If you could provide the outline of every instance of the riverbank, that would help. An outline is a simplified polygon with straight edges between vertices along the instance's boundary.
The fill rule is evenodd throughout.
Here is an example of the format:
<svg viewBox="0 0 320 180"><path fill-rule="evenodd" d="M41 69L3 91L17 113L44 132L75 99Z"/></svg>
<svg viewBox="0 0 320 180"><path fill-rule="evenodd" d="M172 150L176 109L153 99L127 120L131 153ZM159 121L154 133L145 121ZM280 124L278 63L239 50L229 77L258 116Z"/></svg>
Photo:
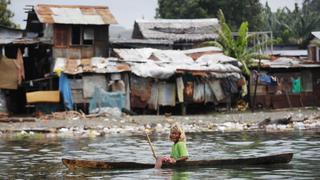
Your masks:
<svg viewBox="0 0 320 180"><path fill-rule="evenodd" d="M104 136L110 134L140 134L144 132L146 128L151 129L157 133L169 133L170 123L177 122L182 124L186 132L214 132L218 131L227 132L256 131L283 131L306 130L320 130L320 109L314 108L300 108L298 109L285 109L268 111L246 112L233 112L229 113L223 112L204 115L172 116L141 115L137 116L120 115L120 113L106 114L102 114L94 116L86 116L80 113L68 112L55 113L54 115L41 116L32 120L24 121L24 118L15 118L15 121L0 121L0 135L4 136L17 134L28 135L39 133L45 134L49 136L70 137L70 136L85 137Z"/></svg>

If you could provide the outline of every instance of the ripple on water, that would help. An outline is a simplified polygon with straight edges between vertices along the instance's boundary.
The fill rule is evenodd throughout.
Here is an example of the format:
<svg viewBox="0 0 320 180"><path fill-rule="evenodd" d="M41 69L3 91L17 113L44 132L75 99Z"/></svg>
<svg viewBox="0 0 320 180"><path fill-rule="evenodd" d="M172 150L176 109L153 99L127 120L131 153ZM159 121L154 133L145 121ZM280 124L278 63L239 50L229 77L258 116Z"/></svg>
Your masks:
<svg viewBox="0 0 320 180"><path fill-rule="evenodd" d="M290 178L288 176L278 175L273 175L267 174L269 175L263 175L255 178L258 179L268 179L266 180L275 179L285 179Z"/></svg>
<svg viewBox="0 0 320 180"><path fill-rule="evenodd" d="M0 152L0 155L15 155L17 153L13 152Z"/></svg>
<svg viewBox="0 0 320 180"><path fill-rule="evenodd" d="M50 152L52 150L48 149L40 149L39 152Z"/></svg>
<svg viewBox="0 0 320 180"><path fill-rule="evenodd" d="M28 152L32 150L29 149L18 148L16 149L13 150L15 151Z"/></svg>
<svg viewBox="0 0 320 180"><path fill-rule="evenodd" d="M256 143L254 142L225 142L225 144L230 145L241 145L246 146Z"/></svg>
<svg viewBox="0 0 320 180"><path fill-rule="evenodd" d="M154 162L150 148L144 136L120 137L116 137L85 139L59 139L51 140L55 143L39 144L26 143L24 141L6 144L6 141L0 141L5 146L0 146L0 179L7 179L10 177L25 179L40 179L52 177L52 179L87 179L91 178L114 179L171 179L174 174L178 174L178 177L183 177L178 170L155 171L151 170L99 171L92 170L88 171L80 171L75 174L69 171L61 164L61 157L65 156L86 159L92 159L114 161ZM263 155L291 150L296 153L291 163L287 165L248 167L222 168L197 168L182 171L189 173L189 179L227 179L243 178L246 179L301 179L306 178L319 177L317 166L320 162L320 142L314 137L309 137L302 134L293 136L289 134L285 134L280 136L267 133L255 136L245 136L235 133L228 133L198 134L188 134L188 140L187 142L191 159L196 159L200 160L236 157L240 156ZM157 154L162 155L168 155L172 144L169 140L167 135L155 135L151 137L156 149ZM25 174L33 174L35 177L26 177ZM25 151L22 149L30 149L30 151Z"/></svg>

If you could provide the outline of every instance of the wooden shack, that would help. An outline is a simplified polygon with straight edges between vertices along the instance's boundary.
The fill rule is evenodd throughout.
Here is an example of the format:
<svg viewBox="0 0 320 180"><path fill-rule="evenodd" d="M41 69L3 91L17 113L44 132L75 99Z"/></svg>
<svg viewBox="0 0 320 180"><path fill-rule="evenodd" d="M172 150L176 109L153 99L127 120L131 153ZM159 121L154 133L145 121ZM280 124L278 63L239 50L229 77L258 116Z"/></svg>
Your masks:
<svg viewBox="0 0 320 180"><path fill-rule="evenodd" d="M27 16L26 36L35 38L39 40L39 44L31 50L30 57L34 58L35 62L31 67L37 71L41 71L37 75L27 79L26 86L26 92L58 90L62 88L59 86L58 75L63 72L67 75L65 80L78 79L82 80L82 75L91 76L97 73L93 70L91 60L94 57L101 57L103 62L109 55L109 50L110 46L109 39L109 28L110 24L116 24L117 22L107 6L60 5L40 4L27 8L28 18ZM63 62L63 67L55 68L59 60ZM87 102L83 99L78 102ZM62 99L65 101L65 94ZM102 63L99 58L98 63ZM38 101L47 101L41 99ZM68 109L73 108L70 105Z"/></svg>
<svg viewBox="0 0 320 180"><path fill-rule="evenodd" d="M250 90L251 104L257 108L284 108L314 106L319 106L320 92L320 72L319 74L320 65L315 63L305 62L298 59L286 58L282 57L275 60L262 60L260 71L257 69L253 69L250 81Z"/></svg>
<svg viewBox="0 0 320 180"><path fill-rule="evenodd" d="M316 31L318 32L312 32L313 39L309 45L308 48L308 53L309 59L315 62L320 62L320 31Z"/></svg>
<svg viewBox="0 0 320 180"><path fill-rule="evenodd" d="M26 32L30 33L34 33L45 43L52 44L52 52L53 58L62 57L76 59L95 57L104 57L108 56L109 40L109 24L116 24L117 22L111 13L108 7L104 6L91 6L69 5L56 5L40 4L32 8L28 13Z"/></svg>

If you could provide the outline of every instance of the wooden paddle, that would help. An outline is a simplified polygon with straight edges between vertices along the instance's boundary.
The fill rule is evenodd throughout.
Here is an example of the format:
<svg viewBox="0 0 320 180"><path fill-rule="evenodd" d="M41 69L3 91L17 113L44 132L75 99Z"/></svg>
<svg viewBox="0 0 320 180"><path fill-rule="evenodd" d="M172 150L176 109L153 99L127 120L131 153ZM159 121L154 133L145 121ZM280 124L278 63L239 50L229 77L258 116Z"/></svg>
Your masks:
<svg viewBox="0 0 320 180"><path fill-rule="evenodd" d="M145 131L148 141L149 144L151 148L153 155L153 156L156 160L157 158L154 147L151 141L147 131Z"/></svg>

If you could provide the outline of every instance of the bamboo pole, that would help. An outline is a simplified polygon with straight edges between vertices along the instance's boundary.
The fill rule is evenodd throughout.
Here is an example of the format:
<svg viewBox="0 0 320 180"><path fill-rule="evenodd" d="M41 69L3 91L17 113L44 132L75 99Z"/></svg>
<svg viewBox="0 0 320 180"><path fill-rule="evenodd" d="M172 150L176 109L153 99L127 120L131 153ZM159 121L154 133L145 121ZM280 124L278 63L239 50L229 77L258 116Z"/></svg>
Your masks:
<svg viewBox="0 0 320 180"><path fill-rule="evenodd" d="M147 131L145 131L148 141L149 144L153 154L153 156L156 160L157 158L154 147L151 141Z"/></svg>

